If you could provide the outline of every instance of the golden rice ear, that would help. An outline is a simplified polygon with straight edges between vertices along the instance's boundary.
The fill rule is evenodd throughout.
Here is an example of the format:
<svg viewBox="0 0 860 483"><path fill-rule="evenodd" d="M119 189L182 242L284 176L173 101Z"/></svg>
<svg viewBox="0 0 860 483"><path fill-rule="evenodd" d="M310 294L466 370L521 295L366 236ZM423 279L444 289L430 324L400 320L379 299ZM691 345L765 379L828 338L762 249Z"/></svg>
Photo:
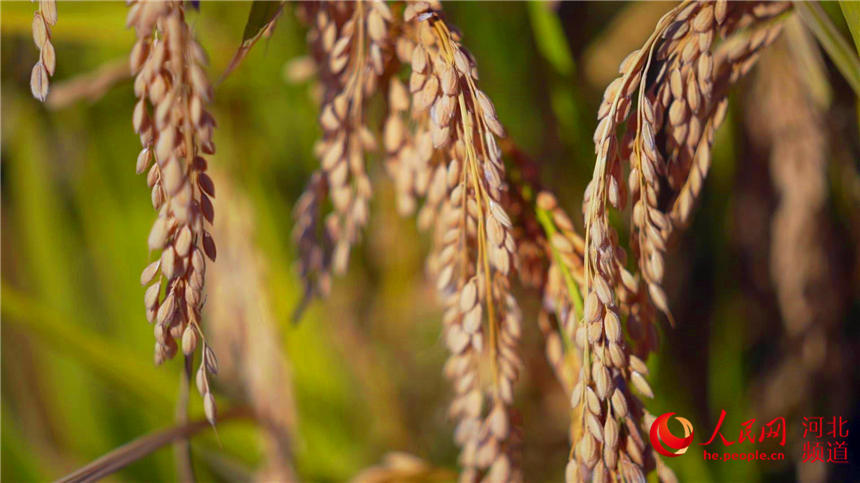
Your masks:
<svg viewBox="0 0 860 483"><path fill-rule="evenodd" d="M666 246L678 227L688 223L695 200L699 195L710 163L710 149L715 130L723 119L728 88L754 65L760 49L772 42L782 26L778 15L791 6L786 3L755 2L750 4L684 1L661 18L646 44L622 61L620 77L608 85L599 112L599 122L594 138L597 156L595 174L586 193L584 210L586 229L584 256L587 318L582 324L589 324L588 345L583 352L583 367L592 367L584 382L595 388L602 405L621 388L626 398L635 399L628 388L632 386L645 397L654 396L649 385L620 332L620 314L628 313L627 328L633 344L645 354L656 348L655 307L672 321L668 299L662 287ZM644 473L647 469L636 463L644 449L635 425L620 435L630 441L610 449L604 444L609 438L604 434L602 467L575 453L576 469L600 475L605 467L611 474ZM627 274L624 261L626 255L609 223L608 209L624 210L627 200L625 179L629 180L633 253L637 258L638 274ZM611 370L627 383L620 384L605 375ZM666 212L658 199L672 199ZM581 400L579 404L587 417L590 407ZM719 36L727 39L716 47L714 39ZM610 411L605 418L618 417Z"/></svg>
<svg viewBox="0 0 860 483"><path fill-rule="evenodd" d="M32 96L45 103L49 90L49 78L54 75L56 64L56 53L51 40L51 28L57 23L57 10L55 0L40 0L38 9L35 13L32 25L33 40L39 51L39 59L34 66L31 72L30 85Z"/></svg>
<svg viewBox="0 0 860 483"><path fill-rule="evenodd" d="M434 229L435 247L427 262L445 304L445 338L452 353L445 372L453 380L457 394L450 413L459 420L456 439L463 448L464 475L482 475L506 479L519 477L519 434L512 411L513 387L521 365L516 345L521 333L521 315L509 288L517 263L512 221L506 210L509 202L504 196L506 177L496 136L504 134L490 99L476 87L477 75L473 60L441 18L440 5L408 4L402 20L394 18L382 2L371 2L358 9L355 3L339 6L336 11L328 4L306 4L300 12L311 25L309 40L322 82L322 100L319 121L325 134L315 149L321 166L297 204L295 233L307 296L326 293L332 272L345 271L350 251L366 221L371 185L364 168L364 152L376 144L363 119L364 103L381 85L387 89L388 110L382 134L386 170L394 177L398 195L398 210L405 215L418 211L418 226ZM382 75L401 63L412 66L409 86ZM477 366L487 359L495 368L489 380L482 382ZM328 198L334 207L322 223L320 209ZM398 38L391 38L391 24L398 23ZM429 29L430 18L443 28ZM493 388L483 395L482 384Z"/></svg>
<svg viewBox="0 0 860 483"><path fill-rule="evenodd" d="M460 459L463 478L520 479L520 432L513 404L513 389L521 364L518 345L522 316L510 289L517 261L517 247L505 192L507 178L496 137L504 133L490 99L478 87L475 63L443 18L439 5L408 4L404 12L404 37L398 43L397 55L412 68L409 87L397 83L391 84L386 143L389 171L395 179L402 211L410 213L420 206L418 217L421 228L433 228L434 246L426 264L436 280L436 285L445 308L444 323L445 340L451 353L445 371L456 392L448 413L458 421L454 439L462 449ZM408 121L406 109L410 108L415 132L402 132L402 127ZM484 363L493 368L488 374L478 370ZM404 99L411 91L411 103Z"/></svg>
<svg viewBox="0 0 860 483"><path fill-rule="evenodd" d="M212 137L214 119L205 107L213 95L202 65L204 58L184 15L182 2L131 2L128 19L138 38L132 50L132 67L135 74L135 93L138 98L134 111L132 126L141 138L142 150L136 162L136 171L142 174L153 160L146 182L151 189L153 204L159 213L150 232L148 242L150 250L160 252L159 260L148 265L141 275L141 283L148 286L145 298L148 319L155 324L155 362L161 363L173 357L180 346L187 359L199 349L203 356L197 382L208 420L214 424L217 411L214 398L209 390L208 375L218 371L214 353L204 337L200 323L206 265L204 254L214 261L215 245L209 231L215 212L209 196L214 195L214 184L206 174L207 164L202 155L214 152ZM162 284L166 289L161 297Z"/></svg>
<svg viewBox="0 0 860 483"><path fill-rule="evenodd" d="M587 301L582 300L584 286L583 257L584 241L575 231L573 224L568 216L561 208L554 195L547 191L535 189L538 193L534 203L535 221L540 225L541 231L523 238L520 247L527 246L528 239L537 239L549 265L543 272L536 286L542 289L542 309L538 318L538 324L544 337L547 359L562 387L569 396L572 407L569 432L573 435L582 434L584 424L590 424L593 431L599 428L592 419L592 413L602 412L595 389L584 384L581 352L587 348L589 341L601 336L600 325L594 322L586 326L578 322L584 317L586 321L595 322L603 315L597 313L597 295L592 293ZM578 452L590 460L595 453L596 438L591 432L581 447L586 448ZM576 480L580 478L580 464L571 459L565 470L566 478ZM584 414L580 401L584 399L591 410ZM525 266L535 263L521 257L520 265Z"/></svg>
<svg viewBox="0 0 860 483"><path fill-rule="evenodd" d="M351 248L359 241L368 220L372 186L365 167L366 152L375 149L376 142L366 125L366 105L378 89L389 64L393 63L394 46L390 31L393 18L383 2L345 3L339 6L321 3L308 3L301 6L301 15L310 22L309 44L319 76L322 93L319 121L324 135L314 149L322 167L313 177L296 207L295 214L298 223L294 234L299 250L300 271L305 283L305 302L315 295L326 295L332 273L342 274L347 270ZM333 208L331 213L321 213L327 199L331 201ZM325 216L324 225L319 218Z"/></svg>

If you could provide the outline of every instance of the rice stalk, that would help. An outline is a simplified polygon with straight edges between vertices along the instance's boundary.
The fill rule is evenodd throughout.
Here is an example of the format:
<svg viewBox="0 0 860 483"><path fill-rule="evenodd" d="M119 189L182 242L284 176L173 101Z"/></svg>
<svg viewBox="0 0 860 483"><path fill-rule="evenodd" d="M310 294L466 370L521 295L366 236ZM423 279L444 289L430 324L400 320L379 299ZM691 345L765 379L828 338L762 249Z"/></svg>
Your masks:
<svg viewBox="0 0 860 483"><path fill-rule="evenodd" d="M608 86L598 116L595 171L584 200L585 237L580 236L554 196L536 183L535 167L509 141L488 96L479 89L476 62L443 15L439 1L407 3L398 16L382 1L307 3L299 9L310 26L308 41L320 81L320 124L323 134L314 151L321 164L295 208L297 242L306 297L328 293L332 274L342 274L367 222L372 188L366 164L378 145L366 114L372 97L385 93L387 107L380 155L397 188L399 213L417 216L419 226L432 234L434 245L427 264L444 306L444 340L451 354L444 370L456 393L448 413L458 422L454 440L461 446L462 480L522 481L519 418L514 406L514 386L522 366L518 347L523 320L512 287L515 272L523 286L540 290L542 309L537 320L550 364L572 403L571 433L575 442L566 472L567 480L642 480L654 468L665 482L676 478L648 447L641 433L654 420L636 394L652 396L645 359L657 346L657 310L672 320L662 283L667 245L689 222L708 173L714 136L725 115L729 89L757 63L760 51L777 39L787 2L683 2L661 18L646 44L622 62L620 76ZM205 109L213 94L204 72L206 58L185 18L185 2L130 2L128 21L138 35L130 60L137 100L132 124L143 145L136 171L145 172L157 216L147 243L159 256L142 272L147 319L154 324L156 364L172 358L181 347L189 365L199 345L202 356L196 379L209 423L214 425L216 409L208 378L219 366L200 326L206 258L216 259L212 235L214 186L203 155L214 154L214 119ZM822 283L823 254L819 220L824 203L821 114L804 105L786 108L768 91L761 111L789 113L760 123L774 151L773 173L782 202L775 221L773 254L773 275L789 333L803 337L802 354L809 373L821 367L822 326L816 325L820 301L806 291L808 285ZM287 459L293 417L285 359L273 342L275 334L260 280L262 270L249 239L248 209L231 207L224 226L213 228L230 246L223 269L209 275L217 297L210 318L227 354L248 358L226 360L225 370L244 382L244 391L269 429L271 456L278 466L261 478L294 479ZM56 22L55 1L41 0L32 31L41 55L30 76L33 95L44 102L56 64L50 29ZM406 455L393 455L363 475L371 482L423 477L433 468ZM633 269L609 220L610 207L623 213L629 203ZM77 85L83 95L99 95L106 87ZM409 69L408 85L396 75Z"/></svg>
<svg viewBox="0 0 860 483"><path fill-rule="evenodd" d="M126 466L163 447L178 440L187 439L213 426L208 420L199 420L156 431L138 438L111 451L81 468L57 480L62 483L78 483L98 481L118 471ZM222 416L222 422L238 419L248 418L249 414L248 409L240 406L228 409Z"/></svg>
<svg viewBox="0 0 860 483"><path fill-rule="evenodd" d="M448 414L458 422L454 438L461 448L462 481L473 481L483 477L490 481L520 480L518 416L513 407L513 386L522 365L517 348L521 330L521 314L510 287L516 252L511 220L504 208L505 169L496 137L505 136L491 101L477 86L477 73L474 60L445 21L438 4L409 3L404 10L404 32L411 42L398 45L398 54L409 58L410 68L411 115L418 127L413 138L422 140L425 158L412 162L413 166L427 170L428 187L424 213L432 213L434 246L427 262L445 309L443 317L445 340L451 354L444 371L454 385L455 396Z"/></svg>
<svg viewBox="0 0 860 483"><path fill-rule="evenodd" d="M207 286L211 297L206 309L206 324L214 347L221 355L219 380L223 380L226 386L238 389L237 400L247 401L260 424L266 461L256 477L259 481L297 481L292 464L292 448L296 418L289 362L279 343L281 339L265 286L266 265L256 245L254 214L250 201L229 182L229 177L216 171L213 176L218 183L221 198L229 200L212 229L222 246L218 262L207 272Z"/></svg>
<svg viewBox="0 0 860 483"><path fill-rule="evenodd" d="M58 110L69 106L83 99L94 102L100 99L114 86L130 78L128 59L124 56L103 64L93 71L80 74L72 78L56 84L52 87L51 93L45 104L52 110Z"/></svg>
<svg viewBox="0 0 860 483"><path fill-rule="evenodd" d="M515 145L511 138L504 138L501 143L504 155L510 162L505 176L509 187L505 194L504 205L513 222L513 234L517 248L517 269L521 283L524 287L537 290L541 297L541 308L537 318L538 325L544 337L545 349L548 360L565 392L570 393L576 381L579 367L577 352L572 340L576 320L582 315L583 260L583 241L572 221L558 203L555 196L539 182L539 165Z"/></svg>
<svg viewBox="0 0 860 483"><path fill-rule="evenodd" d="M524 192L536 190L536 167L507 139L489 98L478 89L474 60L442 17L439 4L415 3L406 5L402 24L394 20L392 29L399 34L389 44L395 55L392 70L400 63L410 68L408 87L395 76L388 79L386 97L388 109L382 133L385 166L396 185L398 211L405 216L417 212L418 227L433 231L434 247L427 261L428 270L435 279L445 310L443 320L446 343L452 354L444 371L454 384L455 398L448 413L459 422L454 436L461 448L462 480L520 480L518 418L513 408L513 385L521 365L517 350L522 318L510 288L513 271L518 271L523 285L543 289L550 250L536 215L533 199L526 200ZM323 172L316 172L296 206L296 237L302 257L302 272L307 288L324 294L330 286L329 269L336 232L320 227L319 211L328 196L328 182ZM562 228L557 240L572 240L580 246L579 255L564 251L566 264L578 257L577 273L581 282L582 240L575 234L572 223L557 206L552 208L555 221ZM318 21L308 36L312 46L325 43L324 36L337 37L328 23ZM566 321L570 306L583 304L566 290L564 295L547 292L547 298L556 297L563 301L556 308ZM325 92L327 65L326 47L314 49L318 72ZM515 162L521 179L514 179L506 172L498 137ZM560 379L573 385L569 362L579 365L569 346L566 367L556 364ZM549 336L547 342L548 352L556 340ZM324 101L321 119L327 114Z"/></svg>
<svg viewBox="0 0 860 483"><path fill-rule="evenodd" d="M366 468L352 479L352 483L383 483L416 482L451 481L454 477L449 470L434 467L425 461L411 454L400 452L390 452L385 455L379 464Z"/></svg>
<svg viewBox="0 0 860 483"><path fill-rule="evenodd" d="M316 150L323 168L314 175L295 208L297 224L294 234L300 251L307 296L327 293L331 274L345 271L349 252L366 222L371 186L364 167L364 153L376 147L363 115L365 102L377 91L378 84L387 80L388 112L382 134L386 168L396 181L399 212L410 215L423 200L418 225L428 228L435 222L434 247L428 262L445 306L445 337L452 354L444 372L454 381L456 396L449 413L459 421L455 437L462 448L463 479L473 480L486 470L490 479L508 479L518 474L517 444L512 423L513 384L521 364L516 351L521 315L510 290L509 276L515 262L511 222L503 207L504 167L496 137L504 134L488 96L477 89L474 62L440 16L439 5L416 3L405 6L402 21L393 17L385 4L374 2L312 4L302 12L311 29L308 35L322 89L320 123L325 135ZM407 63L412 69L409 89L397 79L386 74ZM334 208L322 224L320 214L329 198ZM485 396L491 407L484 410Z"/></svg>
<svg viewBox="0 0 860 483"><path fill-rule="evenodd" d="M310 25L308 43L315 61L322 92L319 123L324 135L313 149L320 162L321 169L312 178L295 210L295 216L298 221L294 234L300 253L300 269L305 285L305 300L315 295L327 295L331 273L342 274L347 269L351 247L357 242L368 219L372 190L365 166L366 153L376 149L376 141L367 126L366 109L368 100L376 91L391 56L390 37L391 12L383 1L314 3L303 4L301 14ZM321 222L327 200L331 202L332 209Z"/></svg>
<svg viewBox="0 0 860 483"><path fill-rule="evenodd" d="M202 357L197 374L197 388L203 398L206 416L213 425L216 418L215 400L210 390L208 375L217 373L217 362L213 351L206 341L200 325L206 257L214 261L216 254L214 242L206 226L214 221L214 209L210 197L214 197L214 184L206 173L207 163L202 154L214 154L215 148L212 137L215 122L204 106L213 96L203 68L207 59L185 19L184 3L178 2L134 2L130 4L127 24L135 29L137 37L130 60L137 100L133 117L133 129L139 134L143 148L137 160L137 173L148 171L147 183L151 190L153 207L159 212L148 237L149 250L161 252L159 258L148 265L141 274L141 285L148 285L145 296L147 320L154 324L155 343L155 363L160 364L176 355L180 342L184 356L192 356L200 345Z"/></svg>
<svg viewBox="0 0 860 483"><path fill-rule="evenodd" d="M538 215L546 235L545 243L550 261L542 291L542 309L538 317L538 322L545 338L546 352L547 357L566 393L571 394L578 379L580 359L573 340L577 320L582 317L583 310L581 292L583 285L583 240L574 230L571 221L558 205L557 201L551 193L542 190L537 197L537 205Z"/></svg>
<svg viewBox="0 0 860 483"><path fill-rule="evenodd" d="M34 15L32 30L34 42L39 50L39 59L31 71L30 86L32 95L37 99L43 102L47 99L50 77L54 75L56 67L56 52L51 40L51 28L57 23L57 8L55 0L40 0L38 9Z"/></svg>
<svg viewBox="0 0 860 483"><path fill-rule="evenodd" d="M600 121L594 136L597 159L592 180L585 193L585 314L574 338L583 354L583 369L571 402L582 408L583 429L572 451L567 473L568 481L591 478L598 482L621 478L644 482L645 473L656 464L660 479L674 481L674 476L645 445L641 430L647 431L650 418L631 389L648 398L654 395L646 380L647 368L642 360L657 346L654 306L672 320L662 284L666 246L675 229L687 224L710 163L710 149L715 131L724 116L728 88L755 64L760 49L772 42L781 29L780 16L789 6L785 3L682 2L663 17L643 47L627 56L619 68L620 77L608 85L598 115ZM635 274L626 270L626 254L609 222L608 209L623 210L631 198L631 247L639 269ZM631 345L624 340L620 317L625 316ZM625 168L629 170L627 184L623 179Z"/></svg>

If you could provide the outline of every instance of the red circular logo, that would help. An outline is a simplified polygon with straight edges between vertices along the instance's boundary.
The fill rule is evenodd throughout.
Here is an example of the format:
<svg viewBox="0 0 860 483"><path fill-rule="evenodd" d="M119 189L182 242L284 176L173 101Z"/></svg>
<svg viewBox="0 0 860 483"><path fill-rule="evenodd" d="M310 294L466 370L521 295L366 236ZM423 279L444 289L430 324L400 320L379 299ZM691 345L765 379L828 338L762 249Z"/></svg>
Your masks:
<svg viewBox="0 0 860 483"><path fill-rule="evenodd" d="M685 453L692 442L693 438L693 427L689 420L682 417L675 417L682 425L684 432L684 438L678 437L672 434L668 427L668 421L675 413L671 412L660 415L652 424L650 430L650 440L653 447L660 454L667 457L676 457Z"/></svg>

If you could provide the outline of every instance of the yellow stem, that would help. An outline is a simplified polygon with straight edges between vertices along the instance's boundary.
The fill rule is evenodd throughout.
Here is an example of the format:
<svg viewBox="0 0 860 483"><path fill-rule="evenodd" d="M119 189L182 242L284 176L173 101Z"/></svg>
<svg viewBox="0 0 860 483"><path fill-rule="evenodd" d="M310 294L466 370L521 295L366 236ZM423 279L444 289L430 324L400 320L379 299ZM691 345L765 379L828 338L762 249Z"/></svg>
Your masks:
<svg viewBox="0 0 860 483"><path fill-rule="evenodd" d="M476 270L483 269L485 282L487 315L489 330L492 368L493 370L495 397L499 398L499 370L497 358L498 330L495 314L492 280L492 275L487 254L484 215L484 209L489 207L489 198L481 182L477 156L474 150L472 132L474 128L471 117L468 113L463 92L458 95L460 115L468 168L471 173L475 192L478 204L478 257ZM454 61L453 48L450 44L450 34L443 22L438 21L433 23L437 38L449 64L454 68ZM474 86L467 72L467 81L470 88L470 92L474 93ZM464 199L464 209L468 208ZM477 102L472 103L477 106Z"/></svg>

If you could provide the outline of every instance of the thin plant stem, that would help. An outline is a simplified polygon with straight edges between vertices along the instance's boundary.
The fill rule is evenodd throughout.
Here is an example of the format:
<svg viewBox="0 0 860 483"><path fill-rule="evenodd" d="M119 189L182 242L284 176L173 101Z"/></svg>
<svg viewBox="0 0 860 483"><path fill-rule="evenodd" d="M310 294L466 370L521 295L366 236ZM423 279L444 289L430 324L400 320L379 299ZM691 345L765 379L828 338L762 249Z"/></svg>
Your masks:
<svg viewBox="0 0 860 483"><path fill-rule="evenodd" d="M205 418L179 426L175 426L145 435L113 450L83 467L59 479L56 483L75 483L96 481L109 475L163 447L180 439L189 438L211 427ZM233 420L251 417L251 410L243 405L226 410L218 419L221 424Z"/></svg>
<svg viewBox="0 0 860 483"><path fill-rule="evenodd" d="M193 353L184 357L184 368L180 376L180 381L175 414L175 421L178 427L188 424L188 411L190 384L193 368ZM176 465L178 480L182 482L193 483L195 478L192 460L190 441L188 437L178 439L174 443L174 454Z"/></svg>
<svg viewBox="0 0 860 483"><path fill-rule="evenodd" d="M556 248L549 243L554 258L560 269L568 291L568 293L574 306L577 319L580 319L583 315L583 302L582 297L578 288L569 269L562 259ZM542 226L547 236L547 240L551 240L558 231L548 212L537 207L536 212L538 220Z"/></svg>

